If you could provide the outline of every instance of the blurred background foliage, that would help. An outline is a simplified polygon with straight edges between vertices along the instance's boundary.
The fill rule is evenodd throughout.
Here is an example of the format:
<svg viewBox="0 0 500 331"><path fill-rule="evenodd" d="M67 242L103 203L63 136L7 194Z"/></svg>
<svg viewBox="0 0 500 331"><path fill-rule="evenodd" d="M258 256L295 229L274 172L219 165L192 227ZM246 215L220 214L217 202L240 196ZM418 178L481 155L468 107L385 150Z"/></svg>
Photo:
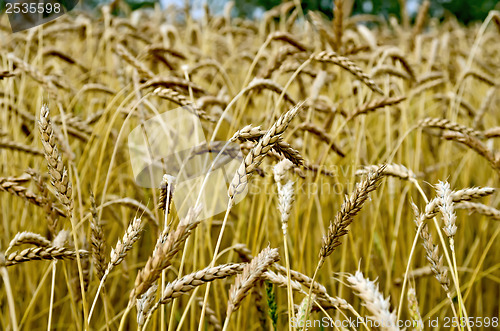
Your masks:
<svg viewBox="0 0 500 331"><path fill-rule="evenodd" d="M450 15L455 16L461 22L465 24L475 21L481 21L485 19L491 9L500 9L500 3L496 0L431 0L430 14L434 17L443 18ZM214 13L220 13L228 0L107 0L80 0L79 7L88 10L92 10L105 3L113 3L113 8L126 8L130 10L135 10L141 8L154 7L157 3L164 9L170 6L184 7L188 2L191 9L201 9L205 1ZM423 0L347 0L348 7L352 7L351 15L364 14L382 15L387 18L392 15L400 19L402 10L406 10L410 18L414 19ZM280 4L283 0L236 0L232 14L235 16L259 19L263 12ZM306 0L300 2L305 13L310 10L319 11L328 17L333 18L334 0ZM29 1L29 0L0 0L0 11L4 9L6 2ZM31 0L35 2L42 1L54 1L52 0ZM55 0L63 4L64 0Z"/></svg>
<svg viewBox="0 0 500 331"><path fill-rule="evenodd" d="M496 0L431 0L430 14L435 17L443 18L447 15L457 16L458 20L466 24L472 21L481 21L485 19L489 11L499 7L499 2ZM404 6L409 16L414 19L423 0L352 0L343 2L352 3L352 15L361 14L367 14L382 15L387 18L392 15L401 19L401 8ZM238 0L235 4L238 16L249 16L257 7L266 10L281 3L281 0ZM317 10L322 12L327 16L333 18L333 0L312 0L301 2L305 11L310 10Z"/></svg>

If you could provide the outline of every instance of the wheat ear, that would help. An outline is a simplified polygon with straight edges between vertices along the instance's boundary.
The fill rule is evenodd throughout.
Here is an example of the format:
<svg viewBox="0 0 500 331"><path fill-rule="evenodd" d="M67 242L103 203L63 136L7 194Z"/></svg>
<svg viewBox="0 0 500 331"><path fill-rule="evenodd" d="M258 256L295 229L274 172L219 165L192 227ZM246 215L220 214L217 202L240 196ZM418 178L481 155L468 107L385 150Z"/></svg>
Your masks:
<svg viewBox="0 0 500 331"><path fill-rule="evenodd" d="M247 155L237 171L231 182L228 192L229 197L233 199L235 195L242 192L245 188L248 181L248 177L258 167L267 154L279 140L291 121L296 115L301 108L302 110L303 103L300 104L292 108L278 119L264 135L260 138L258 142ZM234 135L231 141L234 141Z"/></svg>
<svg viewBox="0 0 500 331"><path fill-rule="evenodd" d="M37 246L38 247L46 247L51 245L51 242L46 238L41 235L36 233L23 231L24 232L17 233L14 237L10 242L8 247L5 252L7 252L15 246L19 246L24 244Z"/></svg>
<svg viewBox="0 0 500 331"><path fill-rule="evenodd" d="M164 240L160 239L157 243L153 254L148 260L144 268L138 272L135 282L135 286L130 295L130 302L132 302L140 295L147 291L154 282L160 277L162 270L163 270L172 264L172 259L179 251L182 247L182 245L196 227L201 221L198 216L201 211L201 206L196 207L198 208L190 209L187 214L179 223L176 230L169 233Z"/></svg>
<svg viewBox="0 0 500 331"><path fill-rule="evenodd" d="M479 203L467 202L461 202L454 205L454 209L464 209L470 211L468 212L473 212L481 214L489 217L494 220L499 221L500 221L500 210L497 209L487 205Z"/></svg>
<svg viewBox="0 0 500 331"><path fill-rule="evenodd" d="M416 331L423 331L423 323L419 308L415 289L412 287L410 287L407 292L408 304L408 308L412 322L413 329Z"/></svg>
<svg viewBox="0 0 500 331"><path fill-rule="evenodd" d="M45 154L45 157L48 163L51 180L52 185L56 188L57 196L60 201L65 207L69 215L71 215L73 209L72 186L69 180L69 175L67 170L62 161L62 157L58 149L54 132L49 113L49 109L46 105L42 105L39 123L39 128L41 139Z"/></svg>
<svg viewBox="0 0 500 331"><path fill-rule="evenodd" d="M374 165L364 166L363 168L356 171L356 175L365 175L371 172L375 172L382 167L384 167L383 172L382 170L384 176L390 176L399 178L403 180L410 180L418 178L413 171L400 164L385 164L383 165Z"/></svg>
<svg viewBox="0 0 500 331"><path fill-rule="evenodd" d="M395 311L391 312L390 307L389 298L385 298L379 290L379 287L376 281L371 281L363 276L362 272L358 270L354 275L348 275L347 280L350 287L356 291L355 294L360 297L363 302L363 304L372 315L369 318L378 322L380 326L381 330L391 331L398 330Z"/></svg>
<svg viewBox="0 0 500 331"><path fill-rule="evenodd" d="M337 65L348 71L359 79L372 90L384 96L382 89L370 78L370 76L363 72L363 70L353 62L347 58L339 55L337 53L329 51L324 51L312 55L312 59L321 62L332 63Z"/></svg>
<svg viewBox="0 0 500 331"><path fill-rule="evenodd" d="M370 192L374 191L377 187L378 182L382 177L386 166L382 166L374 172L369 173L366 179L361 182L356 184L356 188L350 196L346 197L341 207L340 211L336 214L335 219L329 226L327 235L323 237L323 243L319 255L320 259L319 266L321 266L328 255L329 256L341 243L340 238L349 232L347 228L352 222L354 217L361 209L364 203L368 198Z"/></svg>
<svg viewBox="0 0 500 331"><path fill-rule="evenodd" d="M88 323L90 324L91 319L98 297L103 285L112 269L121 263L130 249L132 249L134 243L139 239L143 224L140 218L135 218L130 224L127 229L122 239L118 241L115 247L111 250L110 259L102 277L89 314Z"/></svg>
<svg viewBox="0 0 500 331"><path fill-rule="evenodd" d="M47 247L36 247L28 248L24 250L11 253L6 257L6 262L5 266L10 266L21 263L30 261L41 260L60 260L67 259L71 260L77 257L76 251L69 249L65 247L58 247L51 246ZM83 256L89 253L84 250L79 250L78 255Z"/></svg>
<svg viewBox="0 0 500 331"><path fill-rule="evenodd" d="M223 330L227 330L231 314L238 309L244 299L250 290L261 277L266 269L275 262L279 260L279 254L277 249L271 249L268 247L263 250L248 264L244 268L241 274L237 276L234 285L232 285L229 294L229 301Z"/></svg>
<svg viewBox="0 0 500 331"><path fill-rule="evenodd" d="M162 298L149 310L148 315L152 314L161 304L166 304L175 298L176 298L191 291L195 288L204 284L209 283L215 280L229 277L239 273L243 270L245 264L242 263L238 264L225 264L214 267L209 267L184 276L168 284L165 288Z"/></svg>
<svg viewBox="0 0 500 331"><path fill-rule="evenodd" d="M435 201L439 201L439 199L432 199L426 206L424 213L420 213L416 205L412 203L412 207L415 214L415 222L417 229L421 228L420 234L426 253L426 257L430 265L431 269L434 273L436 278L439 282L448 296L450 296L450 282L447 274L447 270L443 264L443 255L439 255L439 245L434 244L432 236L429 232L428 227L425 221L433 217L436 212L433 210Z"/></svg>
<svg viewBox="0 0 500 331"><path fill-rule="evenodd" d="M105 246L105 241L103 231L100 222L97 210L96 204L93 193L90 191L91 215L90 225L91 229L91 233L92 255L95 268L99 279L103 279L102 278L105 272L106 267Z"/></svg>

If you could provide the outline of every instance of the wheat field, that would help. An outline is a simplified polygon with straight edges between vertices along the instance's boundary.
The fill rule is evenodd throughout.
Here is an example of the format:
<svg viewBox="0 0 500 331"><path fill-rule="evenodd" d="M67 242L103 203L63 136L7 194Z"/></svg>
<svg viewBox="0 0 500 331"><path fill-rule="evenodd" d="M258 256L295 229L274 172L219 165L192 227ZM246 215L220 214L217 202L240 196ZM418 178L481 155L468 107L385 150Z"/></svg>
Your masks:
<svg viewBox="0 0 500 331"><path fill-rule="evenodd" d="M107 5L96 16L76 10L51 22L26 31L11 34L5 14L0 22L0 312L0 330L404 330L499 330L500 297L500 195L496 192L500 171L499 137L500 13L492 11L484 21L465 27L449 16L443 22L428 16L429 2L423 3L414 22L363 15L350 16L343 1L335 1L333 22L314 12L305 13L292 2L284 2L255 21L231 17L231 2L220 17L208 11L198 20L181 9L136 11L125 17L114 16ZM166 166L155 188L140 186L132 169L129 133L150 119L181 107L196 115L208 141L229 141L241 150L238 166L230 173L221 200L228 206L212 215L208 205L188 204L186 213L175 198L181 184ZM206 144L199 154L214 149Z"/></svg>

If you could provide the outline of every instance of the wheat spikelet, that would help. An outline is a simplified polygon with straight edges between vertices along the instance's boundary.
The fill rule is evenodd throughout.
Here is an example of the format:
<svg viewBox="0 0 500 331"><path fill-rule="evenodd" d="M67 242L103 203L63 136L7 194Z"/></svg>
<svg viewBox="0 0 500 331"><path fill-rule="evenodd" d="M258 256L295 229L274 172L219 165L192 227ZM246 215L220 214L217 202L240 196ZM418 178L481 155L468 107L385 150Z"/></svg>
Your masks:
<svg viewBox="0 0 500 331"><path fill-rule="evenodd" d="M116 94L116 91L105 85L96 83L90 83L86 84L81 88L79 92L81 93L90 92L100 92L112 95Z"/></svg>
<svg viewBox="0 0 500 331"><path fill-rule="evenodd" d="M419 308L415 289L412 287L410 287L407 292L408 303L408 307L411 319L413 320L412 325L415 331L423 331L423 323Z"/></svg>
<svg viewBox="0 0 500 331"><path fill-rule="evenodd" d="M450 295L450 282L447 275L447 269L443 265L443 256L439 254L439 246L433 243L432 235L429 233L427 224L423 223L427 220L433 217L435 213L430 212L435 208L433 204L438 204L440 199L437 198L430 201L426 206L424 213L420 213L417 206L412 203L412 207L415 215L415 223L417 228L421 228L420 234L426 253L426 257L435 276L447 294Z"/></svg>
<svg viewBox="0 0 500 331"><path fill-rule="evenodd" d="M250 290L261 277L265 270L273 263L279 260L279 254L277 249L265 248L248 264L243 269L241 275L238 275L235 281L234 285L232 285L229 294L229 301L226 315L229 317L231 313L237 310L239 306Z"/></svg>
<svg viewBox="0 0 500 331"><path fill-rule="evenodd" d="M386 164L382 165L374 165L364 166L363 168L356 171L356 175L365 175L371 172L375 172L379 169L383 167L382 171L384 176L391 176L399 178L405 180L411 180L417 178L416 174L411 170L402 165L398 164Z"/></svg>
<svg viewBox="0 0 500 331"><path fill-rule="evenodd" d="M52 200L49 196L49 192L46 184L42 176L35 171L30 169L26 172L33 178L42 198L45 202L43 208L45 212L45 216L49 230L52 235L55 235L56 233L58 222L59 212L59 208L55 207Z"/></svg>
<svg viewBox="0 0 500 331"><path fill-rule="evenodd" d="M299 306L297 310L296 325L298 326L298 330L304 330L304 331L308 329L308 317L310 314L312 306L311 303L315 301L315 295L311 296L313 297L306 296L302 301Z"/></svg>
<svg viewBox="0 0 500 331"><path fill-rule="evenodd" d="M463 82L467 77L472 77L491 86L494 86L499 85L495 82L494 78L487 76L487 74L481 73L481 72L470 69L464 73L462 79Z"/></svg>
<svg viewBox="0 0 500 331"><path fill-rule="evenodd" d="M39 260L62 260L66 259L71 260L76 259L76 255L77 253L73 250L63 247L58 247L51 246L47 247L38 247L28 248L22 251L10 253L6 258L6 267L25 262ZM80 249L79 254L82 257L88 254L88 252Z"/></svg>
<svg viewBox="0 0 500 331"><path fill-rule="evenodd" d="M355 63L351 61L347 58L339 55L334 52L323 51L317 54L312 54L312 59L317 61L322 62L332 63L338 65L348 71L359 79L372 90L384 96L384 94L380 87L365 73Z"/></svg>
<svg viewBox="0 0 500 331"><path fill-rule="evenodd" d="M292 46L288 45L287 46L283 46L279 48L278 52L272 57L268 65L263 69L259 75L259 77L265 79L269 78L273 74L275 70L281 69L285 62L286 58L297 53L298 49Z"/></svg>
<svg viewBox="0 0 500 331"><path fill-rule="evenodd" d="M350 114L348 116L347 120L350 120L360 115L368 113L384 107L398 104L406 99L406 97L386 97L369 101L358 107Z"/></svg>
<svg viewBox="0 0 500 331"><path fill-rule="evenodd" d="M140 90L152 87L179 88L185 89L186 93L191 89L195 96L210 95L207 91L198 85L188 80L177 77L171 76L166 77L154 77L148 80L139 86Z"/></svg>
<svg viewBox="0 0 500 331"><path fill-rule="evenodd" d="M302 103L291 109L279 118L273 125L259 140L245 158L232 180L228 190L228 196L232 198L237 194L243 191L246 186L247 180L248 182L247 176L251 174L260 164L271 148L273 148L287 128L290 122L302 107ZM234 137L230 139L233 141Z"/></svg>
<svg viewBox="0 0 500 331"><path fill-rule="evenodd" d="M50 47L48 48L44 48L42 51L42 56L45 57L51 56L59 58L64 61L70 64L75 65L79 68L84 72L88 71L88 68L87 68L82 64L69 55L65 53L60 50Z"/></svg>
<svg viewBox="0 0 500 331"><path fill-rule="evenodd" d="M206 319L207 317L207 322L217 331L222 329L221 323L220 322L215 311L209 306L207 305L205 309ZM196 300L198 306L203 307L203 298L197 297Z"/></svg>
<svg viewBox="0 0 500 331"><path fill-rule="evenodd" d="M10 193L20 197L25 200L35 205L42 206L46 203L43 197L37 195L23 186L21 184L29 180L29 175L26 174L20 177L0 177L0 191L2 191Z"/></svg>
<svg viewBox="0 0 500 331"><path fill-rule="evenodd" d="M330 147L330 148L341 157L345 157L345 153L333 142L333 138L323 129L310 122L305 122L300 124L298 128L310 132L315 135L321 140L325 142L332 147Z"/></svg>
<svg viewBox="0 0 500 331"><path fill-rule="evenodd" d="M370 75L371 78L375 78L384 75L394 76L408 81L412 80L412 77L404 71L396 67L389 65L378 65L372 69Z"/></svg>
<svg viewBox="0 0 500 331"><path fill-rule="evenodd" d="M467 188L458 190L451 193L452 199L454 203L462 202L465 201L469 201L473 199L477 199L483 197L493 194L495 192L495 188L487 187L474 187L470 188Z"/></svg>
<svg viewBox="0 0 500 331"><path fill-rule="evenodd" d="M85 142L89 140L89 137L92 133L92 129L86 121L74 115L71 116L65 115L64 119L60 116L54 116L53 119L54 123L61 124L65 123L68 129L68 133L69 133Z"/></svg>
<svg viewBox="0 0 500 331"><path fill-rule="evenodd" d="M497 156L495 152L490 150L480 141L476 138L471 136L453 132L449 133L445 133L443 136L444 139L450 140L462 143L473 150L478 154L484 157L490 164L497 173L500 173L500 161Z"/></svg>
<svg viewBox="0 0 500 331"><path fill-rule="evenodd" d="M224 100L214 96L206 95L208 96L203 96L199 98L196 100L196 104L199 109L206 109L211 106L218 106L222 108L228 107L227 106L227 102Z"/></svg>
<svg viewBox="0 0 500 331"><path fill-rule="evenodd" d="M124 45L120 44L116 45L116 50L117 54L129 64L136 69L138 74L143 78L145 78L149 79L154 77L154 73L150 70L142 63L135 58L125 47Z"/></svg>
<svg viewBox="0 0 500 331"><path fill-rule="evenodd" d="M498 32L500 32L500 15L498 11L493 11L492 14L493 14L492 16L492 20L495 24L497 28Z"/></svg>
<svg viewBox="0 0 500 331"><path fill-rule="evenodd" d="M130 249L132 249L133 245L140 237L140 233L142 229L142 222L140 218L135 218L130 224L127 229L121 240L119 239L115 247L111 250L110 259L101 281L106 277L113 268L121 263Z"/></svg>
<svg viewBox="0 0 500 331"><path fill-rule="evenodd" d="M335 220L330 223L327 234L323 237L323 241L319 256L320 258L320 266L329 255L341 244L340 238L349 232L347 228L352 222L354 217L361 209L365 201L368 199L369 193L375 190L380 179L382 178L385 167L381 166L377 171L369 173L366 179L361 182L357 183L355 189L350 196L346 197L339 212L335 215Z"/></svg>
<svg viewBox="0 0 500 331"><path fill-rule="evenodd" d="M295 38L292 34L286 32L280 31L276 31L267 36L267 40L270 42L274 41L272 40L277 40L285 42L295 47L300 51L307 51L308 47Z"/></svg>
<svg viewBox="0 0 500 331"><path fill-rule="evenodd" d="M6 78L13 77L19 74L19 72L18 71L14 71L2 70L4 71L0 71L0 79Z"/></svg>
<svg viewBox="0 0 500 331"><path fill-rule="evenodd" d="M214 280L226 278L240 273L244 268L245 264L235 264L231 263L229 264L225 264L213 267L209 267L184 276L166 285L162 298L153 306L149 312L149 314L153 313L158 308L160 304L166 304L175 298L176 298L191 291L195 288L204 284L214 281Z"/></svg>
<svg viewBox="0 0 500 331"><path fill-rule="evenodd" d="M197 218L201 211L201 205L193 209L190 209L186 216L180 221L175 231L171 231L164 240L157 241L157 247L146 263L145 267L138 272L135 282L135 286L130 295L130 300L132 301L147 290L160 276L162 271L170 265L172 259L182 247L182 245L191 233L201 221Z"/></svg>
<svg viewBox="0 0 500 331"><path fill-rule="evenodd" d="M483 132L485 138L487 139L496 138L500 137L500 127L492 127L494 128L490 128L484 131Z"/></svg>
<svg viewBox="0 0 500 331"><path fill-rule="evenodd" d="M427 276L433 275L433 271L431 270L430 266L426 266L418 268L412 270L408 272L408 278L411 279L416 279ZM399 278L394 279L394 284L400 286L403 282L403 277L399 277ZM444 269L448 270L448 269L445 265Z"/></svg>
<svg viewBox="0 0 500 331"><path fill-rule="evenodd" d="M148 53L152 54L159 53L166 53L172 56L182 60L186 60L187 56L180 51L169 47L165 47L161 44L149 44L144 50L139 58L145 54Z"/></svg>
<svg viewBox="0 0 500 331"><path fill-rule="evenodd" d="M270 270L268 270L263 273L263 278L264 278L271 283L283 288L287 288L288 284L289 283L291 288L294 291L304 293L301 285L305 286L305 288L309 288L312 280L308 276L302 275L301 279L308 279L308 281L304 283L301 283L297 280L293 279L289 282L286 275L280 273L276 273ZM324 287L316 282L312 292L317 295L318 299L322 306L326 307L346 309L351 309L350 305L344 300L339 298L329 296ZM293 277L294 273L291 269L291 276Z"/></svg>
<svg viewBox="0 0 500 331"><path fill-rule="evenodd" d="M51 245L51 242L47 239L41 235L36 233L24 231L23 232L17 233L14 237L10 242L8 248L5 250L7 251L11 250L13 247L18 246L25 244L32 245L39 247L46 247Z"/></svg>
<svg viewBox="0 0 500 331"><path fill-rule="evenodd" d="M496 190L489 187L482 188L476 187L471 187L473 188L468 188L450 192L451 201L456 204L487 196L492 194ZM425 220L433 218L439 211L441 200L441 198L437 197L428 202L425 207L424 213L419 213L416 205L412 203L412 207L415 213L417 219L416 222L419 227Z"/></svg>
<svg viewBox="0 0 500 331"><path fill-rule="evenodd" d="M440 85L445 84L445 80L442 78L436 78L438 79L433 79L424 83L421 84L415 88L411 90L409 97L409 98L413 98L422 93L428 90L430 90Z"/></svg>
<svg viewBox="0 0 500 331"><path fill-rule="evenodd" d="M161 98L166 99L184 107L188 110L192 112L201 118L209 121L214 122L215 120L206 114L206 112L194 106L191 101L189 101L187 97L175 90L169 88L165 88L157 87L153 92L153 94L158 96Z"/></svg>
<svg viewBox="0 0 500 331"><path fill-rule="evenodd" d="M164 175L162 181L160 185L160 192L159 199L158 208L165 211L167 215L170 211L171 204L173 199L173 194L175 187L175 177L173 176L168 175ZM168 205L167 207L167 203L168 201Z"/></svg>
<svg viewBox="0 0 500 331"><path fill-rule="evenodd" d="M378 284L374 281L371 281L363 276L362 272L358 270L354 275L350 274L347 278L350 287L354 289L357 296L361 298L365 307L372 314L369 318L378 322L382 330L399 330L396 318L396 313L390 311L390 304L389 302L390 298L386 298L380 293Z"/></svg>
<svg viewBox="0 0 500 331"><path fill-rule="evenodd" d="M13 62L20 70L26 73L30 76L37 82L41 84L48 89L51 96L54 96L54 99L56 99L56 88L52 80L47 79L47 77L40 73L37 69L26 62L20 59L10 52L6 57Z"/></svg>
<svg viewBox="0 0 500 331"><path fill-rule="evenodd" d="M288 220L290 216L291 208L293 203L294 197L293 181L288 181L284 183L285 172L292 167L292 162L286 159L284 159L277 164L273 169L275 181L276 181L278 190L278 208L281 214L282 230L286 237L288 225Z"/></svg>
<svg viewBox="0 0 500 331"><path fill-rule="evenodd" d="M423 74L418 78L417 83L419 85L426 83L427 83L434 80L443 79L444 77L443 73L439 71L431 71L424 74Z"/></svg>
<svg viewBox="0 0 500 331"><path fill-rule="evenodd" d="M154 284L143 294L142 294L140 298L136 300L137 316L137 323L140 328L144 325L148 311L150 310L155 299L158 286Z"/></svg>
<svg viewBox="0 0 500 331"><path fill-rule="evenodd" d="M286 92L283 93L284 89L284 88L277 83L269 79L257 78L253 80L245 90L245 92L247 92L253 90L258 90L267 89L276 93L279 95L283 95L283 98L292 105L294 106L298 103Z"/></svg>
<svg viewBox="0 0 500 331"><path fill-rule="evenodd" d="M115 247L111 249L110 258L106 268L102 277L100 281L99 286L90 310L88 319L87 323L90 323L93 312L102 287L107 279L108 276L113 268L120 264L125 258L128 251L132 249L133 245L140 237L140 233L142 229L143 224L140 218L135 218L129 225L126 231L121 240L119 239Z"/></svg>
<svg viewBox="0 0 500 331"><path fill-rule="evenodd" d="M91 214L90 225L91 229L91 233L92 255L95 268L99 279L102 279L106 268L105 241L103 231L100 222L95 201L94 196L92 192L90 192Z"/></svg>
<svg viewBox="0 0 500 331"><path fill-rule="evenodd" d="M451 121L447 119L437 118L433 118L427 117L419 122L417 126L423 127L438 128L451 131L457 132L474 137L481 138L483 137L483 133L468 127Z"/></svg>
<svg viewBox="0 0 500 331"><path fill-rule="evenodd" d="M411 41L415 40L415 37L421 33L426 21L428 13L430 6L430 2L429 0L425 0L421 5L418 12L415 22L415 24L412 30L412 34L410 38Z"/></svg>
<svg viewBox="0 0 500 331"><path fill-rule="evenodd" d="M0 148L4 148L14 150L20 151L35 155L36 156L42 156L44 155L43 151L42 151L37 148L32 147L28 145L5 139L0 139Z"/></svg>
<svg viewBox="0 0 500 331"><path fill-rule="evenodd" d="M442 214L445 225L443 229L446 235L452 240L455 235L457 230L456 221L456 215L454 212L452 193L448 182L443 182L439 181L436 188L437 195L440 199L439 209L441 214Z"/></svg>
<svg viewBox="0 0 500 331"><path fill-rule="evenodd" d="M294 164L298 166L302 165L305 162L299 151L295 149L287 143L280 139L274 146L272 150L288 159ZM265 130L261 130L260 126L254 128L252 125L248 125L243 128L237 131L233 136L230 141L234 142L234 141L238 140L245 141L257 141L264 136L266 132Z"/></svg>
<svg viewBox="0 0 500 331"><path fill-rule="evenodd" d="M344 15L343 11L344 1L342 0L335 0L334 3L333 15L334 15L333 21L334 37L334 49L335 51L339 51L340 47L342 46L343 24Z"/></svg>
<svg viewBox="0 0 500 331"><path fill-rule="evenodd" d="M500 210L497 209L486 205L481 203L467 202L464 202L466 201L454 204L454 209L462 209L466 210L470 212L478 213L489 217L490 218L494 220L500 220Z"/></svg>
<svg viewBox="0 0 500 331"><path fill-rule="evenodd" d="M90 261L90 254L84 254L86 255L80 257L82 272L83 288L85 292L87 291L90 283L91 264ZM76 274L74 278L75 289L75 293L78 293L79 297L80 300L81 298L81 291L79 291L80 287L79 278L79 274L77 270L76 269ZM88 251L89 245L85 235L83 241L82 248L83 250Z"/></svg>
<svg viewBox="0 0 500 331"><path fill-rule="evenodd" d="M40 119L38 123L41 139L49 169L49 172L51 176L51 183L56 188L57 196L60 201L65 207L68 213L71 214L73 209L72 186L69 180L69 175L67 170L62 161L62 157L58 150L52 124L50 119L49 108L44 104L41 109Z"/></svg>
<svg viewBox="0 0 500 331"><path fill-rule="evenodd" d="M295 270L290 269L290 277L296 285L291 288L300 292L300 283L306 288L313 288L313 293L324 299L328 297L327 289L321 284L315 281L310 277ZM287 268L277 263L274 263L273 266L279 273L278 275L270 270L266 271L266 278L281 287L286 287ZM233 246L233 248L239 256L242 261L248 262L254 258L251 252L244 244L238 244ZM284 283L280 283L280 279L285 279ZM274 280L272 279L274 276Z"/></svg>
<svg viewBox="0 0 500 331"><path fill-rule="evenodd" d="M400 49L396 47L391 47L383 51L382 58L380 61L382 64L386 57L389 57L394 60L398 60L401 64L404 69L407 73L411 81L417 81L416 75L412 67Z"/></svg>

